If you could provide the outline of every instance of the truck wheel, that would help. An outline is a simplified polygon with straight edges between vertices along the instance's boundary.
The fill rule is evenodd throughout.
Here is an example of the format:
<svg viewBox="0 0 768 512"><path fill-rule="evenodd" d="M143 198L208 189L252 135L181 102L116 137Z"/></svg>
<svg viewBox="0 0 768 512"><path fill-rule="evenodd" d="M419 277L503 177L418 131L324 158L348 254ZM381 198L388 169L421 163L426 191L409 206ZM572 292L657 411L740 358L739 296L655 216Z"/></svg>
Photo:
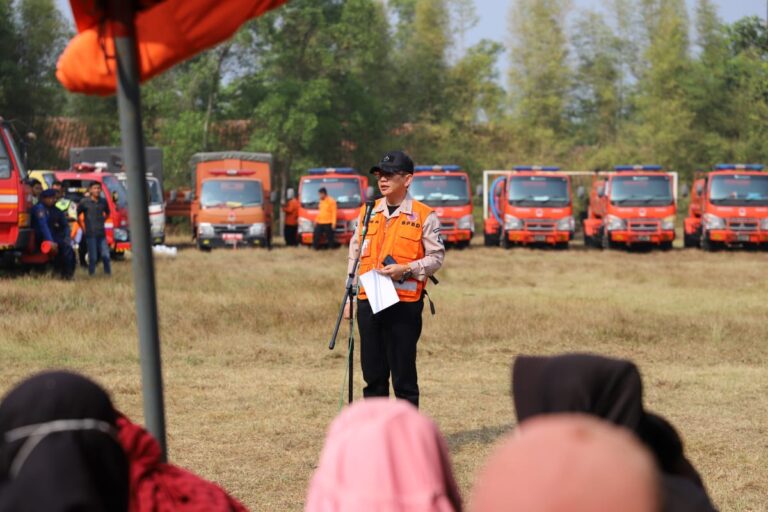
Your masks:
<svg viewBox="0 0 768 512"><path fill-rule="evenodd" d="M684 236L684 247L687 248L697 247L700 244L698 244L695 236L685 233Z"/></svg>
<svg viewBox="0 0 768 512"><path fill-rule="evenodd" d="M702 250L709 252L713 252L718 250L722 248L722 247L719 243L711 241L709 237L706 233L702 233L700 245Z"/></svg>
<svg viewBox="0 0 768 512"><path fill-rule="evenodd" d="M615 248L613 243L610 241L610 237L608 233L607 232L603 232L601 239L601 248L605 250L609 250Z"/></svg>
<svg viewBox="0 0 768 512"><path fill-rule="evenodd" d="M569 247L569 242L558 242L557 244L556 242L555 249L558 250L567 250Z"/></svg>
<svg viewBox="0 0 768 512"><path fill-rule="evenodd" d="M509 249L510 247L510 242L508 236L506 232L502 230L501 235L501 247L505 249Z"/></svg>
<svg viewBox="0 0 768 512"><path fill-rule="evenodd" d="M585 230L583 236L584 243L584 246L588 248L590 247L594 247L595 246L593 238L587 235Z"/></svg>
<svg viewBox="0 0 768 512"><path fill-rule="evenodd" d="M498 247L500 243L500 239L498 235L490 235L486 233L484 233L484 246L489 247Z"/></svg>
<svg viewBox="0 0 768 512"><path fill-rule="evenodd" d="M660 249L663 251L669 251L673 249L673 242L671 241L665 241L667 242L662 242L660 245Z"/></svg>
<svg viewBox="0 0 768 512"><path fill-rule="evenodd" d="M205 246L200 243L200 241L197 242L197 247L200 251L205 252L211 252L211 247L209 246Z"/></svg>

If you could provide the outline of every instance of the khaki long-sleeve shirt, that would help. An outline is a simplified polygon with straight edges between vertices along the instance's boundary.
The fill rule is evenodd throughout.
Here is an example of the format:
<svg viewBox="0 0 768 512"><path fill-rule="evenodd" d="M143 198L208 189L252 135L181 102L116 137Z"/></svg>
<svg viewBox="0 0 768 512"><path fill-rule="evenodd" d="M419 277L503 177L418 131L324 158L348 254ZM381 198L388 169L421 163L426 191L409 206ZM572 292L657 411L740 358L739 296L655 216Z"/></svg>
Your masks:
<svg viewBox="0 0 768 512"><path fill-rule="evenodd" d="M422 282L439 270L443 263L445 254L445 248L440 236L440 223L437 215L434 211L427 216L422 226L422 243L424 247L424 257L418 260L409 263L413 278ZM401 213L412 214L412 199L408 196L390 216L385 199L380 199L374 207L372 216L381 213L388 219L399 216ZM354 263L359 251L359 240L362 227L359 223L350 242L348 257L348 273L352 272Z"/></svg>

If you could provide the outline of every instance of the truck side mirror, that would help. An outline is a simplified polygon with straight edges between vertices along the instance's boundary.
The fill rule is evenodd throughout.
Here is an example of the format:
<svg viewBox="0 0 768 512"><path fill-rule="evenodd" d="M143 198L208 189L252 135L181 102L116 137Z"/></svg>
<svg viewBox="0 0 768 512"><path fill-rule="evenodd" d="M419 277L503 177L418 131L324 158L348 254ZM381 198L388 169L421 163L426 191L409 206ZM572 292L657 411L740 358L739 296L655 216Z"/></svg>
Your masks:
<svg viewBox="0 0 768 512"><path fill-rule="evenodd" d="M277 202L278 198L278 194L277 191L271 191L270 194L270 202Z"/></svg>
<svg viewBox="0 0 768 512"><path fill-rule="evenodd" d="M366 190L366 199L370 199L374 198L375 191L373 186L368 186Z"/></svg>
<svg viewBox="0 0 768 512"><path fill-rule="evenodd" d="M604 197L605 193L605 187L606 186L602 185L598 187L597 192L597 196L600 198Z"/></svg>
<svg viewBox="0 0 768 512"><path fill-rule="evenodd" d="M483 185L477 185L475 191L475 195L478 197L482 197L483 195L484 189Z"/></svg>
<svg viewBox="0 0 768 512"><path fill-rule="evenodd" d="M704 185L701 184L697 185L696 190L697 195L701 196L703 192L703 186Z"/></svg>
<svg viewBox="0 0 768 512"><path fill-rule="evenodd" d="M113 191L112 194L112 198L113 202L117 203L119 198L117 191Z"/></svg>
<svg viewBox="0 0 768 512"><path fill-rule="evenodd" d="M684 198L687 198L689 194L689 188L687 184L682 184L680 188L680 196Z"/></svg>
<svg viewBox="0 0 768 512"><path fill-rule="evenodd" d="M576 194L579 200L584 198L586 193L585 188L584 186L579 186L577 189Z"/></svg>

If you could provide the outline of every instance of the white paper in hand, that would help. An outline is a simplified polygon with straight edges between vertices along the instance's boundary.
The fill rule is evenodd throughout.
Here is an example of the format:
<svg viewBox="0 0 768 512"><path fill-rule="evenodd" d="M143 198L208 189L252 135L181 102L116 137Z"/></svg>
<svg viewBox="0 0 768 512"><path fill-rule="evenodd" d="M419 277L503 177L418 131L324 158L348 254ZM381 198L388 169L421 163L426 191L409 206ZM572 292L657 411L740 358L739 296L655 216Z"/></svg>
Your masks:
<svg viewBox="0 0 768 512"><path fill-rule="evenodd" d="M359 276L360 283L364 289L371 307L373 313L375 314L391 306L400 301L392 279L374 270L372 270Z"/></svg>

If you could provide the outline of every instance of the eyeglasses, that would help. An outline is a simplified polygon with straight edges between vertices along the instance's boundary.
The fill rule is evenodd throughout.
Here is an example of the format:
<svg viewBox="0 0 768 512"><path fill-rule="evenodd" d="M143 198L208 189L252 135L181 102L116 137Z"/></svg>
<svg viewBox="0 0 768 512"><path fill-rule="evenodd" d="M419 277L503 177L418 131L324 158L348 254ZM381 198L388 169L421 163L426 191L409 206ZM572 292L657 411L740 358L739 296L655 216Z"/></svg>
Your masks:
<svg viewBox="0 0 768 512"><path fill-rule="evenodd" d="M375 172L374 171L373 176L376 181L380 181L381 179L385 178L389 180L396 176L404 177L410 173L403 172L387 173Z"/></svg>

